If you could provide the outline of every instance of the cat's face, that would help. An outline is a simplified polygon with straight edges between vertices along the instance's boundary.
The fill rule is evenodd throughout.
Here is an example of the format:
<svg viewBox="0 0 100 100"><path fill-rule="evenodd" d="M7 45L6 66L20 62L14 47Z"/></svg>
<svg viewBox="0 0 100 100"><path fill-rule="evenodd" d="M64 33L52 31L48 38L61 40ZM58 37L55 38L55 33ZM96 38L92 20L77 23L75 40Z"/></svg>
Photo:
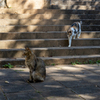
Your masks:
<svg viewBox="0 0 100 100"><path fill-rule="evenodd" d="M29 48L25 48L24 53L23 51L23 56L29 56L31 54L31 50Z"/></svg>

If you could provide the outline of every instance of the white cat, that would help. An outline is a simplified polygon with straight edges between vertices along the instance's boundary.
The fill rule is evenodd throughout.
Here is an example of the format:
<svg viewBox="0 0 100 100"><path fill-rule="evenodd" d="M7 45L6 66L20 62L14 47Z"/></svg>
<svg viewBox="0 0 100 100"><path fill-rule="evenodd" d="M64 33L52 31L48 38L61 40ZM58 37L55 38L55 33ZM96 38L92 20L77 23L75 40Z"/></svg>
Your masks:
<svg viewBox="0 0 100 100"><path fill-rule="evenodd" d="M71 47L72 38L75 39L75 38L79 38L81 34L81 27L82 21L78 22L74 22L67 31L68 40L69 42L69 46L67 47Z"/></svg>

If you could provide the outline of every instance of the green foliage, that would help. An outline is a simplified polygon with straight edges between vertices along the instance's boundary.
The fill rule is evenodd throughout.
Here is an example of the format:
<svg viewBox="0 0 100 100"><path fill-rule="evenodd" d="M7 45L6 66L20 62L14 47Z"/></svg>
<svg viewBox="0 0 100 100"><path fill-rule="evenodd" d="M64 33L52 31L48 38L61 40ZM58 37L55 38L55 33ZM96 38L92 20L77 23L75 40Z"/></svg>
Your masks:
<svg viewBox="0 0 100 100"><path fill-rule="evenodd" d="M54 62L53 64L50 65L55 66Z"/></svg>
<svg viewBox="0 0 100 100"><path fill-rule="evenodd" d="M37 93L42 93L40 91L36 90Z"/></svg>
<svg viewBox="0 0 100 100"><path fill-rule="evenodd" d="M9 63L2 66L5 68L13 68L14 66Z"/></svg>
<svg viewBox="0 0 100 100"><path fill-rule="evenodd" d="M80 61L79 63L76 59L76 64L82 64Z"/></svg>
<svg viewBox="0 0 100 100"><path fill-rule="evenodd" d="M71 62L72 65L76 65L76 63L75 62Z"/></svg>
<svg viewBox="0 0 100 100"><path fill-rule="evenodd" d="M99 65L100 64L100 60L97 60L96 63L97 64Z"/></svg>
<svg viewBox="0 0 100 100"><path fill-rule="evenodd" d="M100 60L95 61L98 63L100 63Z"/></svg>
<svg viewBox="0 0 100 100"><path fill-rule="evenodd" d="M72 65L81 64L83 63L79 62L76 60L75 62L71 62Z"/></svg>
<svg viewBox="0 0 100 100"><path fill-rule="evenodd" d="M84 64L88 64L88 61L87 61L85 62L84 63Z"/></svg>
<svg viewBox="0 0 100 100"><path fill-rule="evenodd" d="M84 64L100 64L100 60L95 61L89 60L87 61L82 63ZM71 62L72 65L81 64L83 64L80 62L79 62L76 60L75 62Z"/></svg>
<svg viewBox="0 0 100 100"><path fill-rule="evenodd" d="M89 60L88 62L89 64L93 64L95 63L91 60Z"/></svg>

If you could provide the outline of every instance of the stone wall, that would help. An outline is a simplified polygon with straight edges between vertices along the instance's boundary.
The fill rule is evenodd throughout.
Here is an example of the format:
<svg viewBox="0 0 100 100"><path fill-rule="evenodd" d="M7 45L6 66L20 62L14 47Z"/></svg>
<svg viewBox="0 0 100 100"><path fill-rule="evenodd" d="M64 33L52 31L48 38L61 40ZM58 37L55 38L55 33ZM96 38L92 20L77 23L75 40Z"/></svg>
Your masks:
<svg viewBox="0 0 100 100"><path fill-rule="evenodd" d="M91 9L89 8L93 9L91 8L95 9L93 8L98 9L99 8L100 10L100 0L96 0L96 3L95 0L4 0L0 0L0 7L2 7L6 4L5 3L4 1L6 1L8 6L8 7L15 8L31 9L37 9L48 8L52 8L56 9L54 8L63 9Z"/></svg>
<svg viewBox="0 0 100 100"><path fill-rule="evenodd" d="M50 5L54 8L60 8L64 9L65 8L69 8L67 7L71 5L71 1L74 1L72 0L51 0L51 4Z"/></svg>
<svg viewBox="0 0 100 100"><path fill-rule="evenodd" d="M29 9L41 9L45 7L47 7L45 6L49 3L46 3L50 0L7 0L7 5L12 8L17 8L15 7L19 8L23 8L26 9L24 8Z"/></svg>

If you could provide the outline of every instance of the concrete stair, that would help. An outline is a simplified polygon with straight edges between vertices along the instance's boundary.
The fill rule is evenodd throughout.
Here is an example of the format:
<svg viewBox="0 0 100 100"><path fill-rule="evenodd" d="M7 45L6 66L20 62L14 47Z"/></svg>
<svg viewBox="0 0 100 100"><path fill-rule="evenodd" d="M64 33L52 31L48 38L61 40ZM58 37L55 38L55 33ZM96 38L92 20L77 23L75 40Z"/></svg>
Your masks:
<svg viewBox="0 0 100 100"><path fill-rule="evenodd" d="M23 65L25 61L24 62L24 58L22 55L23 51L26 46L30 47L36 55L38 57L40 57L45 61L46 65L57 64L71 64L71 62L75 62L76 60L82 63L91 60L95 61L100 60L100 14L100 10L70 10L50 9L19 9L12 8L8 9L0 9L0 23L1 21L0 28L0 64L2 65L8 63L10 63L14 65L19 64ZM67 47L68 45L68 40L66 35L66 31L72 23L76 21L80 21L81 19L83 23L82 26L82 33L80 37L80 39L76 39L72 41L72 47Z"/></svg>
<svg viewBox="0 0 100 100"><path fill-rule="evenodd" d="M53 32L4 32L0 33L0 40L6 40L21 39L59 39L59 37L62 38L66 38L64 37L68 38L66 36L66 32L64 31L55 32L57 31ZM100 31L82 31L82 33L80 37L81 38L100 38Z"/></svg>
<svg viewBox="0 0 100 100"><path fill-rule="evenodd" d="M81 10L79 9L87 10L91 10L89 9L94 10L100 9L100 1L98 0L51 0L51 8L60 9L74 9Z"/></svg>
<svg viewBox="0 0 100 100"><path fill-rule="evenodd" d="M86 55L94 55L99 54L100 50L100 46L80 46L82 47L78 46L74 46L70 48L66 47L43 47L45 48L41 47L40 48L38 47L39 48L34 47L36 48L31 48L33 52L38 56L36 57L54 57L57 56L55 57L60 56L65 56L65 55L69 56L73 56ZM22 54L24 50L25 49L19 49L15 48L17 49L1 49L0 51L0 55L1 53L0 57L4 58L8 58L6 57L10 58L14 57L15 58L22 58L23 57Z"/></svg>
<svg viewBox="0 0 100 100"><path fill-rule="evenodd" d="M71 26L69 25L14 25L10 26L11 25L7 26L0 26L0 32L15 32L17 29L17 32L34 32L32 31L37 32L42 32L55 31L65 31ZM83 25L82 28L83 31L100 31L100 25Z"/></svg>
<svg viewBox="0 0 100 100"><path fill-rule="evenodd" d="M75 19L73 20L69 19L71 20L67 19L50 19L52 20L48 19L0 19L1 25L4 25L2 26L6 25L9 26L7 25L11 26L15 25L13 26L17 25L15 26L20 25L25 25L23 26L27 25L25 26L29 25L33 25L33 26L37 25L41 26L45 26L46 23L46 26L51 25L51 26L54 25L60 25L58 26L63 25L69 25L75 22L80 21L80 19ZM95 19L81 19L83 26L86 26L87 24L92 26L92 25L96 26L94 25L99 25L100 18L98 19L93 20Z"/></svg>
<svg viewBox="0 0 100 100"><path fill-rule="evenodd" d="M39 47L43 48L41 47L67 47L68 45L68 39L64 38L59 38L61 39L21 39L7 40L2 40L0 41L0 45L2 45L0 48L0 49L4 49L17 48L15 49L19 48L23 48L27 46L32 47L37 47L35 48ZM76 39L72 41L72 46L100 46L100 38L93 38L89 39Z"/></svg>
<svg viewBox="0 0 100 100"><path fill-rule="evenodd" d="M61 64L71 64L72 62L76 62L77 61L83 63L87 63L89 61L96 61L100 59L100 55L81 55L77 56L59 56L55 57L57 56L53 57L39 57L43 59L46 65L50 65ZM1 58L0 60L0 64L3 65L9 63L11 63L13 65L25 65L25 59L23 58Z"/></svg>
<svg viewBox="0 0 100 100"><path fill-rule="evenodd" d="M100 14L100 10L75 10L77 9L73 10L69 10L65 9L66 10L54 9L22 9L12 8L8 8L10 9L4 8L6 9L0 9L0 14L4 14L2 15L6 14L10 14L9 17L11 14L15 14L15 16L19 16L19 14L32 14L30 15L31 18L34 16L31 16L32 15L34 14L35 17L36 14L60 14L58 15L63 14Z"/></svg>
<svg viewBox="0 0 100 100"><path fill-rule="evenodd" d="M49 12L48 13L50 14L48 14L44 12L46 14L40 14L34 13L36 14L32 13L34 14L9 14L3 13L5 14L0 14L0 19L4 19L8 20L11 19L16 20L20 19L18 20L22 19L25 20L25 19L29 20L32 19L30 20L35 19L33 20L38 19L38 20L43 19L58 19L56 20L61 19L68 19L72 20L76 19L74 20L78 19L76 20L83 19L92 19L90 20L95 19L100 19L100 14L97 10L97 13L93 11L92 12L97 14L91 14L93 13L89 14L87 14L91 12L87 11L89 12L86 11L86 12L82 10L81 10L83 12L80 12L80 10L79 11L80 13L77 13L77 11L73 11L72 15L71 13L70 15L71 10L66 10L69 11L67 15L66 13L68 12L62 13L63 11L57 14L56 11L59 12L56 10L57 11L53 10L55 11L54 14ZM6 23L8 23L7 21Z"/></svg>

